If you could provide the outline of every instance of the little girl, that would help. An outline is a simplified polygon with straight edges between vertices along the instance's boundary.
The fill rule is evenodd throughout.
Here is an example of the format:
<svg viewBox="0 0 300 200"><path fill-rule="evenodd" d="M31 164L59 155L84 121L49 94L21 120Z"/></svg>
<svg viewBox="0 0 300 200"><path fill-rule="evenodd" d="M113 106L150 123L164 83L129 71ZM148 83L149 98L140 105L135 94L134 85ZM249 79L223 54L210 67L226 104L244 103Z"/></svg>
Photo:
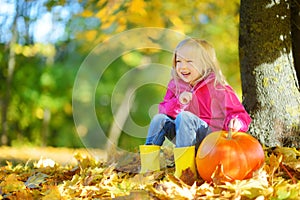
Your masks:
<svg viewBox="0 0 300 200"><path fill-rule="evenodd" d="M160 168L159 163L153 161L158 152L166 137L175 144L174 152L175 162L175 176L180 177L183 170L190 168L195 175L195 152L205 136L211 132L222 130L242 131L247 132L251 119L236 95L231 86L227 84L218 64L214 48L209 43L204 40L188 38L178 44L174 52L173 61L172 78L169 83L166 94L163 101L159 105L159 114L155 115L151 121L145 145L140 145L141 161L141 172L156 170Z"/></svg>

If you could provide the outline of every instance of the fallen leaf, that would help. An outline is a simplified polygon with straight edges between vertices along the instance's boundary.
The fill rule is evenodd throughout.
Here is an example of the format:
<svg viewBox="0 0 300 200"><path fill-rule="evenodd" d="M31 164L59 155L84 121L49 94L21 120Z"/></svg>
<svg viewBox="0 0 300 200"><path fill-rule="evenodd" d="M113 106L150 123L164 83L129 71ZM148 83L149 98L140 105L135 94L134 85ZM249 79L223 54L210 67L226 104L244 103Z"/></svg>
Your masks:
<svg viewBox="0 0 300 200"><path fill-rule="evenodd" d="M12 192L23 190L26 188L23 181L19 181L19 176L15 174L9 174L0 184L1 189L3 194L6 194Z"/></svg>
<svg viewBox="0 0 300 200"><path fill-rule="evenodd" d="M39 173L33 175L29 177L27 181L25 183L26 187L31 189L35 188L39 188L42 183L46 182L46 180L45 179L49 176L45 174L39 172Z"/></svg>
<svg viewBox="0 0 300 200"><path fill-rule="evenodd" d="M46 158L47 159L42 158L37 162L36 167L39 168L54 167L56 163L54 160Z"/></svg>
<svg viewBox="0 0 300 200"><path fill-rule="evenodd" d="M188 185L192 186L196 180L195 176L196 178L196 176L192 171L190 168L188 168L182 171L182 175L180 177L181 180Z"/></svg>
<svg viewBox="0 0 300 200"><path fill-rule="evenodd" d="M233 181L232 178L228 177L224 172L222 163L221 165L220 163L216 168L212 175L212 177L211 177L214 183L219 184L223 184L221 183Z"/></svg>
<svg viewBox="0 0 300 200"><path fill-rule="evenodd" d="M60 194L60 192L57 186L52 186L48 187L46 192L42 194L44 195L42 199L43 200L57 200L55 199L59 200L57 199L61 200L62 198Z"/></svg>

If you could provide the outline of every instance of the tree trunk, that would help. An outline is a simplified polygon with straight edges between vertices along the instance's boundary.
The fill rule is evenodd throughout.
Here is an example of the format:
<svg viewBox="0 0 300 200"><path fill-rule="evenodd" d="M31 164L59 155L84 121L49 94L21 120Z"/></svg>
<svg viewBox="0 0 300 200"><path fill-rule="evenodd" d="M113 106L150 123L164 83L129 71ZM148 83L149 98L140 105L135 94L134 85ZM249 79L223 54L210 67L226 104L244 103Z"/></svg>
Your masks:
<svg viewBox="0 0 300 200"><path fill-rule="evenodd" d="M49 108L44 108L43 119L41 134L42 140L42 146L47 146L47 143L49 135L49 126L51 118L51 112Z"/></svg>
<svg viewBox="0 0 300 200"><path fill-rule="evenodd" d="M1 131L1 144L3 145L7 145L9 141L8 140L8 122L7 117L8 119L8 112L11 96L11 84L13 77L14 72L16 63L16 58L15 53L14 46L17 42L17 34L18 36L16 23L17 15L16 15L14 19L12 31L12 38L10 42L9 43L9 54L8 67L6 81L6 89L3 100L2 104L1 123L2 130Z"/></svg>
<svg viewBox="0 0 300 200"><path fill-rule="evenodd" d="M114 120L110 129L108 137L109 137L106 146L106 152L112 152L117 148L118 144L123 128L124 124L125 124L128 117L130 113L131 108L134 101L134 88L130 86L129 87L125 94L125 96L122 102L114 116L115 119Z"/></svg>
<svg viewBox="0 0 300 200"><path fill-rule="evenodd" d="M240 26L239 47L243 96L245 108L250 114L253 120L250 126L249 132L267 146L291 146L300 147L299 125L300 123L300 94L297 87L298 83L294 66L292 49L291 26L290 1L241 0L240 13Z"/></svg>
<svg viewBox="0 0 300 200"><path fill-rule="evenodd" d="M299 82L300 76L300 0L292 0L291 7L291 29L293 45L293 55L295 67L297 74L298 80Z"/></svg>

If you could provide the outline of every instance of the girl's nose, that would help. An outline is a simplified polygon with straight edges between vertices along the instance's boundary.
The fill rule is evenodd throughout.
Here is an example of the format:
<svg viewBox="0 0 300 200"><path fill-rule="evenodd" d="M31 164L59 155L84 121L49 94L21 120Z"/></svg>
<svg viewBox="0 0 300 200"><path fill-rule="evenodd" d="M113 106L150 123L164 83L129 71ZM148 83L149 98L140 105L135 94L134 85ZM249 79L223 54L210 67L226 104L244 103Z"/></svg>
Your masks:
<svg viewBox="0 0 300 200"><path fill-rule="evenodd" d="M182 62L180 63L179 63L177 67L180 69L184 69L185 67L183 66L185 66Z"/></svg>
<svg viewBox="0 0 300 200"><path fill-rule="evenodd" d="M182 61L181 64L181 68L185 68L184 69L188 67L188 63L186 61Z"/></svg>

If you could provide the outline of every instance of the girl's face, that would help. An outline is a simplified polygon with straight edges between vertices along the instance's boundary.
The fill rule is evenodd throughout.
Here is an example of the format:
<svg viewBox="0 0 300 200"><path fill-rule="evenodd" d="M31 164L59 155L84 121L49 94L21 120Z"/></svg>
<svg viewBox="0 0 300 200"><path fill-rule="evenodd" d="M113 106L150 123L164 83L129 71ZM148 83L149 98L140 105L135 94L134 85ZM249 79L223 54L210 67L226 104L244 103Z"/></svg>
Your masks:
<svg viewBox="0 0 300 200"><path fill-rule="evenodd" d="M176 58L175 62L176 66L175 65L176 72L180 79L192 85L194 85L199 78L201 77L201 73L199 71L196 66L196 61L195 52L191 47L187 46L182 46L184 47L179 48L176 53Z"/></svg>

